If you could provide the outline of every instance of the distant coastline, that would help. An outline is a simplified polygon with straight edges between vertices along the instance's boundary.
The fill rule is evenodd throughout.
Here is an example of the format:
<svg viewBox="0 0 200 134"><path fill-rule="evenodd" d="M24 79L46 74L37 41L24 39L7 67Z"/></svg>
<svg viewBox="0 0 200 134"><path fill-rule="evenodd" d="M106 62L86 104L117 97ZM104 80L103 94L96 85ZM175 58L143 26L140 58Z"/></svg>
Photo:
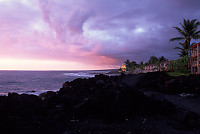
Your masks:
<svg viewBox="0 0 200 134"><path fill-rule="evenodd" d="M15 92L21 94L25 93L27 94L31 94L38 95L44 92L49 91L57 91L61 88L62 84L66 81L71 81L78 78L86 78L93 77L96 75L101 74L110 75L108 76L114 75L118 75L120 74L116 74L116 69L112 69L110 70L102 70L72 71L58 71L60 70L52 71L47 70L45 71L40 71L36 70L32 71L24 70L15 70L9 71L11 70L5 70L7 71L0 70L0 95L7 95L9 91L10 92Z"/></svg>
<svg viewBox="0 0 200 134"><path fill-rule="evenodd" d="M134 132L147 134L152 133L185 133L200 132L200 114L199 101L200 97L199 82L200 78L196 75L176 77L171 77L165 72L154 72L152 73L123 75L115 76L110 76L101 74L91 78L75 79L71 82L65 81L61 88L57 92L48 91L43 93L38 96L25 94L9 93L8 96L0 96L0 121L1 119L0 129L10 133L28 133L39 134L50 133L54 134L73 133L108 133L112 134L128 132Z"/></svg>

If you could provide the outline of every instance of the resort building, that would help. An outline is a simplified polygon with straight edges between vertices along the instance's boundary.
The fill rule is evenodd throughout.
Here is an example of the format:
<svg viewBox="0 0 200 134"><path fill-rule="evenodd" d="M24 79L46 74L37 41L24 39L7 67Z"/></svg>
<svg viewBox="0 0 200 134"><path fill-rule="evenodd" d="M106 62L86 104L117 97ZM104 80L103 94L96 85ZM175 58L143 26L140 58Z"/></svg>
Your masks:
<svg viewBox="0 0 200 134"><path fill-rule="evenodd" d="M167 71L168 70L167 66L169 63L169 61L166 61L162 63L161 62L160 67L162 71Z"/></svg>
<svg viewBox="0 0 200 134"><path fill-rule="evenodd" d="M167 61L160 63L160 64L159 68L157 65L153 64L147 65L142 68L143 69L139 68L136 68L131 71L130 70L128 71L126 70L126 66L124 63L121 67L121 71L120 72L122 72L122 71L128 73L132 73L136 74L141 73L153 72L160 71L167 71L167 66L169 63L169 61Z"/></svg>
<svg viewBox="0 0 200 134"><path fill-rule="evenodd" d="M192 59L192 66L194 70L194 71L196 74L200 74L200 43L196 43L198 44L191 46L192 55L191 53Z"/></svg>
<svg viewBox="0 0 200 134"><path fill-rule="evenodd" d="M157 69L158 67L156 65L152 64L150 65L148 65L144 67L144 71L143 72L145 73L150 72L159 71Z"/></svg>
<svg viewBox="0 0 200 134"><path fill-rule="evenodd" d="M167 66L169 63L169 61L165 61L165 62L160 63L160 67L156 66L158 65L153 64L145 66L143 72L145 73L149 72L162 71L167 71Z"/></svg>
<svg viewBox="0 0 200 134"><path fill-rule="evenodd" d="M138 68L135 69L135 74L143 73L143 70L142 70Z"/></svg>

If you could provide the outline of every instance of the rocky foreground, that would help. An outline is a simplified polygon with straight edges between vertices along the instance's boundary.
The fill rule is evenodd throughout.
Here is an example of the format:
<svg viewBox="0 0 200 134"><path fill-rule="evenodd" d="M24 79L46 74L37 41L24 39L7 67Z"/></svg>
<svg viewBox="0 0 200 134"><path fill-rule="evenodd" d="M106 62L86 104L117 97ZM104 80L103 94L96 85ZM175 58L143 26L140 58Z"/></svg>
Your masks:
<svg viewBox="0 0 200 134"><path fill-rule="evenodd" d="M48 92L44 93L39 96L24 94L20 95L16 93L9 93L8 96L0 96L0 130L5 133L36 134L116 134L135 134L144 133L148 134L165 133L200 133L200 75L191 75L188 77L183 76L177 77L170 77L164 72L156 72L152 73L133 75L127 75L113 76L97 75L93 78L85 79L77 79L71 82L65 82L62 88L57 92Z"/></svg>

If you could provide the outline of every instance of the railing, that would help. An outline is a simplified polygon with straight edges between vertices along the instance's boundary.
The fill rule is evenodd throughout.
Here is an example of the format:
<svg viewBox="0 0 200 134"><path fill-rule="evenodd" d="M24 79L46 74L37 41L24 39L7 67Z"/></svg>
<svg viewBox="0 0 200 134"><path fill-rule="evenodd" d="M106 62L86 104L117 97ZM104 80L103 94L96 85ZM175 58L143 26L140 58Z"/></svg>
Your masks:
<svg viewBox="0 0 200 134"><path fill-rule="evenodd" d="M197 51L193 51L195 52L192 52L192 55L197 55Z"/></svg>
<svg viewBox="0 0 200 134"><path fill-rule="evenodd" d="M197 66L198 61L193 61L192 65L195 66ZM200 65L200 60L199 63Z"/></svg>
<svg viewBox="0 0 200 134"><path fill-rule="evenodd" d="M199 54L197 53L199 52L196 51L192 52L192 56ZM200 55L200 52L199 53Z"/></svg>

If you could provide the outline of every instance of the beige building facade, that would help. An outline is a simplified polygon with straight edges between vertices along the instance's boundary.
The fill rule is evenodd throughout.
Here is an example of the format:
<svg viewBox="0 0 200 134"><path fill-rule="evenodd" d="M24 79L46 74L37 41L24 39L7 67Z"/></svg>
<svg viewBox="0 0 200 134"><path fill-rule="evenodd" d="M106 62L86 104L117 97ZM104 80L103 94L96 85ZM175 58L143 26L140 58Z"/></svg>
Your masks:
<svg viewBox="0 0 200 134"><path fill-rule="evenodd" d="M196 43L198 44L191 46L192 55L191 53L192 59L192 66L194 70L194 71L196 74L200 74L200 43Z"/></svg>

